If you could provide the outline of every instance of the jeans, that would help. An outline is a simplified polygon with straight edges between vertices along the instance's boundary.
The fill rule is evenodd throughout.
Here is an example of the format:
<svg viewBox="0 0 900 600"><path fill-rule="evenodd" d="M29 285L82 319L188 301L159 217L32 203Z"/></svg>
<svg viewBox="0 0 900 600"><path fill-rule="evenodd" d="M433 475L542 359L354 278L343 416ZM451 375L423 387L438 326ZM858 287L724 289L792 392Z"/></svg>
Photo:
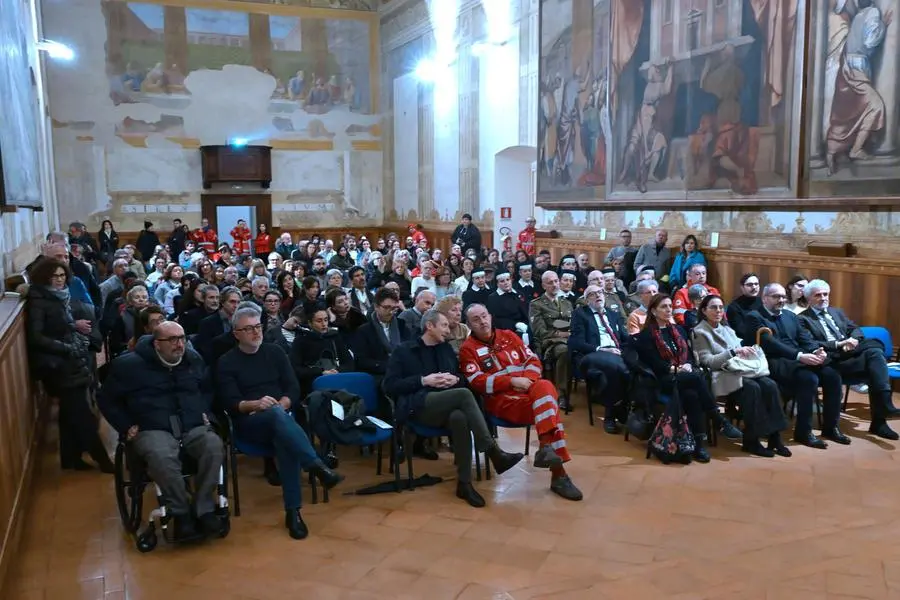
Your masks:
<svg viewBox="0 0 900 600"><path fill-rule="evenodd" d="M285 510L295 510L301 508L301 468L308 471L315 468L323 468L324 464L315 451L306 433L297 423L291 415L277 405L266 410L249 415L244 415L235 420L236 435L248 443L273 448L277 465L281 479L284 505Z"/></svg>
<svg viewBox="0 0 900 600"><path fill-rule="evenodd" d="M450 429L454 440L453 444L459 483L471 483L472 445L469 441L473 435L476 451L485 452L493 446L494 442L481 411L471 391L464 388L457 388L429 393L425 399L425 405L415 413L415 421L425 426Z"/></svg>

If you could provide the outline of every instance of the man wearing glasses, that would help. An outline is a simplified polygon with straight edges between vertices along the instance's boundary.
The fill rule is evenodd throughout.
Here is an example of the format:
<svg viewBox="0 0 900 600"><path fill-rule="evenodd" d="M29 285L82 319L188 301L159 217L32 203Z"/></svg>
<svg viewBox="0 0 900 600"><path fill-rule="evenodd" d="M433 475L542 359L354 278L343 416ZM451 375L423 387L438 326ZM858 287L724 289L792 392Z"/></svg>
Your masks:
<svg viewBox="0 0 900 600"><path fill-rule="evenodd" d="M768 360L771 377L795 399L797 410L794 437L795 441L813 448L825 449L828 445L812 433L813 407L820 385L823 393L823 424L822 435L839 444L848 445L850 440L838 427L842 397L842 379L839 373L832 367L823 347L815 341L806 329L802 327L797 316L788 310L783 310L787 298L785 290L779 283L769 283L763 289L762 308L748 315L749 332L755 334L761 328L769 328L773 333L761 336L761 346Z"/></svg>
<svg viewBox="0 0 900 600"><path fill-rule="evenodd" d="M300 514L301 501L300 470L306 470L318 479L325 488L332 488L342 480L343 476L329 469L318 456L305 433L289 412L299 400L300 387L293 369L285 352L275 344L263 343L263 328L258 311L253 308L239 308L232 317L232 332L238 344L218 361L216 382L218 399L233 418L236 435L251 444L272 447L281 480L285 512L285 526L293 539L302 539L308 536L308 529Z"/></svg>
<svg viewBox="0 0 900 600"><path fill-rule="evenodd" d="M104 417L132 447L135 452L147 465L147 472L169 500L168 508L174 520L175 535L178 540L196 539L202 534L213 535L220 533L221 523L215 512L215 494L224 454L222 441L209 424L212 414L212 396L204 389L205 366L201 357L194 350L187 348L184 331L178 323L162 322L151 335L140 338L133 352L123 354L112 362L109 375L100 391L97 402ZM182 476L181 450L197 461L194 502L197 521L193 518L189 499Z"/></svg>

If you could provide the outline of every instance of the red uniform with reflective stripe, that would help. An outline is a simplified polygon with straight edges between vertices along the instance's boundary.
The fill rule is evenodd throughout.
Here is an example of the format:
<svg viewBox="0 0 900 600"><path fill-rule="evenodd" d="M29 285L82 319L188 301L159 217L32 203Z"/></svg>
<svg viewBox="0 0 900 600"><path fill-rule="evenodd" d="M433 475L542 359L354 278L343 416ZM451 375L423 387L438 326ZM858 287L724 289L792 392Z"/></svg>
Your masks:
<svg viewBox="0 0 900 600"><path fill-rule="evenodd" d="M198 247L207 251L208 256L211 256L217 252L217 244L218 238L215 230L210 228L205 231L201 228L195 230L191 233L191 237Z"/></svg>
<svg viewBox="0 0 900 600"><path fill-rule="evenodd" d="M239 228L236 226L231 230L230 234L233 239L233 248L234 254L239 255L249 253L250 246L249 242L251 238L251 231L246 227Z"/></svg>
<svg viewBox="0 0 900 600"><path fill-rule="evenodd" d="M680 325L684 325L684 316L687 311L693 308L689 298L688 291L690 285L688 284L676 291L673 297L673 312L675 321ZM709 295L714 295L721 296L720 292L714 287L707 284L703 284L706 288Z"/></svg>
<svg viewBox="0 0 900 600"><path fill-rule="evenodd" d="M542 378L542 366L539 359L514 332L506 330L495 330L492 342L484 343L471 334L461 346L459 355L462 374L466 377L471 388L484 397L486 412L505 420L519 424L534 424L541 444L550 446L565 461L570 460L566 445L565 436L560 418L555 384ZM524 377L534 382L527 392L513 390L512 377Z"/></svg>
<svg viewBox="0 0 900 600"><path fill-rule="evenodd" d="M529 256L533 256L535 252L535 230L526 228L518 234L518 241L516 249L525 251Z"/></svg>

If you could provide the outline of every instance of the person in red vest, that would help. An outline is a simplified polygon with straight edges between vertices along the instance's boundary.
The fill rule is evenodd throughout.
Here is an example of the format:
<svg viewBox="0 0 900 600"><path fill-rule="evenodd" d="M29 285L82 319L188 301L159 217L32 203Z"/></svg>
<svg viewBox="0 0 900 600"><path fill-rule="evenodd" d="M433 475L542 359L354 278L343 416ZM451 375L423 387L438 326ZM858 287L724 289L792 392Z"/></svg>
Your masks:
<svg viewBox="0 0 900 600"><path fill-rule="evenodd" d="M536 221L534 217L528 217L526 220L526 227L518 235L518 242L515 250L523 250L530 256L534 256L535 252L535 229Z"/></svg>
<svg viewBox="0 0 900 600"><path fill-rule="evenodd" d="M258 226L257 235L254 242L254 253L256 257L267 256L271 251L272 246L271 243L271 237L267 230L267 225L261 222Z"/></svg>
<svg viewBox="0 0 900 600"><path fill-rule="evenodd" d="M409 234L412 238L414 244L420 247L427 248L427 238L422 230L422 226L418 224L414 224L410 223L408 227ZM424 240L424 244L422 243Z"/></svg>
<svg viewBox="0 0 900 600"><path fill-rule="evenodd" d="M201 220L201 227L194 230L191 234L192 239L200 250L205 250L210 260L217 260L216 254L218 238L216 232L210 226L207 217Z"/></svg>
<svg viewBox="0 0 900 600"><path fill-rule="evenodd" d="M233 240L232 248L235 255L241 255L249 252L250 248L250 240L252 236L245 220L239 219L235 227L229 232Z"/></svg>

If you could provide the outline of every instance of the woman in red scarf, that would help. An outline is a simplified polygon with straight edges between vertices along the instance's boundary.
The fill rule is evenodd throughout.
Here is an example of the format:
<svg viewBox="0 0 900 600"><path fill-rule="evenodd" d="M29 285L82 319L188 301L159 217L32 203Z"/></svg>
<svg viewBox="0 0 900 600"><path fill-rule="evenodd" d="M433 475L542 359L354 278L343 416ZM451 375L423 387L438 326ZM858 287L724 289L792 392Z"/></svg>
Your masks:
<svg viewBox="0 0 900 600"><path fill-rule="evenodd" d="M268 232L266 224L260 223L258 226L258 232L254 242L254 253L256 257L267 257L271 250L271 237Z"/></svg>
<svg viewBox="0 0 900 600"><path fill-rule="evenodd" d="M741 439L742 433L720 414L714 398L696 362L684 329L672 322L672 300L668 295L660 294L654 297L647 308L648 316L642 331L635 336L635 345L640 361L652 370L659 383L660 399L672 397L673 387L676 387L691 429L696 439L696 447L693 458L697 462L709 462L710 457L705 445L708 419L712 419L725 438L732 439Z"/></svg>

